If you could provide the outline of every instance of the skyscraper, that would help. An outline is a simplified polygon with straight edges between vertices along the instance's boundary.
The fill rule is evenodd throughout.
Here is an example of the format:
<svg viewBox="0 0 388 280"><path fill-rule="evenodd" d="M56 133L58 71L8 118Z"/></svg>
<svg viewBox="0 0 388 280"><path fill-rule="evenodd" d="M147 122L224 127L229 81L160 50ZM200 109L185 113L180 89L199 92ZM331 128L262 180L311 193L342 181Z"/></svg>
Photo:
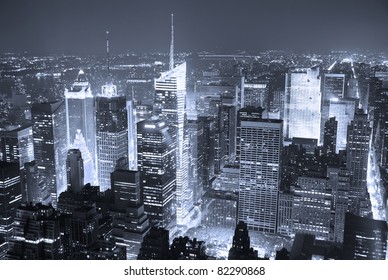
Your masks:
<svg viewBox="0 0 388 280"><path fill-rule="evenodd" d="M347 212L345 219L343 251L343 259L348 260L386 260L387 242L387 234L388 230L386 221L379 221L357 216Z"/></svg>
<svg viewBox="0 0 388 280"><path fill-rule="evenodd" d="M12 224L15 218L16 210L21 204L21 198L20 171L19 164L0 161L0 238L4 238L6 242L9 242L11 237L13 236L13 226Z"/></svg>
<svg viewBox="0 0 388 280"><path fill-rule="evenodd" d="M64 128L66 124L64 102L58 101L59 102L41 103L36 103L32 105L33 134L34 142L34 155L45 184L48 189L54 208L56 207L57 199L60 193L66 190L66 154L67 150L66 139L66 131Z"/></svg>
<svg viewBox="0 0 388 280"><path fill-rule="evenodd" d="M110 211L113 220L112 231L112 235L115 239L117 244L122 245L126 247L126 259L136 259L139 253L140 246L145 236L150 229L150 225L149 220L144 211L144 205L141 201L141 191L140 172L127 170L115 170L111 175L113 198L113 204Z"/></svg>
<svg viewBox="0 0 388 280"><path fill-rule="evenodd" d="M126 103L126 98L118 93L116 85L109 84L102 86L102 91L96 98L96 142L98 173L98 181L102 192L110 188L110 174L114 171L117 161L121 158L128 158L128 127Z"/></svg>
<svg viewBox="0 0 388 280"><path fill-rule="evenodd" d="M324 126L323 145L323 149L326 154L331 155L329 154L334 154L336 153L337 133L337 126L338 122L336 121L335 117L332 117L325 122Z"/></svg>
<svg viewBox="0 0 388 280"><path fill-rule="evenodd" d="M171 136L166 121L154 118L152 119L143 121L138 124L138 137L137 141L138 147L138 163L141 179L141 192L145 211L151 222L172 232L176 231L176 208L175 204L177 195L176 188L176 179L175 170L176 158L175 141Z"/></svg>
<svg viewBox="0 0 388 280"><path fill-rule="evenodd" d="M358 105L358 101L355 99L351 99L345 98L347 99L334 99L330 100L329 105L329 118L335 117L337 122L337 127L336 150L336 154L341 150L345 150L347 145L347 134L348 126L353 119L355 111Z"/></svg>
<svg viewBox="0 0 388 280"><path fill-rule="evenodd" d="M66 136L68 149L73 148L79 149L79 147L74 145L77 134L82 134L85 140L87 148L92 157L93 162L95 162L95 134L94 111L94 98L92 94L90 84L87 80L84 72L80 70L76 79L70 88L66 89L65 90L66 122Z"/></svg>
<svg viewBox="0 0 388 280"><path fill-rule="evenodd" d="M160 77L155 80L155 94L154 113L167 121L170 128L170 133L175 134L176 148L176 198L177 220L177 224L187 225L190 211L193 209L193 201L192 190L190 190L188 180L188 158L187 125L185 99L186 93L186 63L182 63L169 71L162 73Z"/></svg>
<svg viewBox="0 0 388 280"><path fill-rule="evenodd" d="M76 193L80 191L81 191L84 186L84 166L82 156L80 150L76 149L71 149L68 151L66 163L67 179L67 190L72 191Z"/></svg>
<svg viewBox="0 0 388 280"><path fill-rule="evenodd" d="M293 202L292 216L294 233L305 233L315 235L316 239L326 240L326 241L330 240L330 232L331 234L330 226L332 193L328 186L326 178L300 176L298 180L294 195Z"/></svg>
<svg viewBox="0 0 388 280"><path fill-rule="evenodd" d="M284 110L284 135L286 139L290 140L294 137L308 138L317 139L318 143L320 142L321 102L320 83L319 68L316 67L312 68L298 68L291 70L287 73L285 82L286 84Z"/></svg>
<svg viewBox="0 0 388 280"><path fill-rule="evenodd" d="M10 245L10 249L7 254L7 259L29 259L33 260L54 259L61 259L62 255L60 233L59 218L55 210L52 206L47 206L40 204L34 206L28 205L21 205L17 210L14 226L15 236L11 240Z"/></svg>
<svg viewBox="0 0 388 280"><path fill-rule="evenodd" d="M276 234L278 194L280 180L281 154L283 143L283 124L281 120L262 119L254 116L257 112L253 109L240 109L238 117L238 126L237 131L238 135L240 167L240 179L239 184L240 188L238 206L238 220L247 223L249 229L261 232Z"/></svg>
<svg viewBox="0 0 388 280"><path fill-rule="evenodd" d="M367 188L367 174L369 151L369 143L371 135L371 128L369 127L368 116L360 109L358 109L355 114L353 120L348 127L347 142L347 167L350 173L351 183L349 193L350 205L349 209L351 213L362 216L367 216L370 210L369 207L369 200Z"/></svg>

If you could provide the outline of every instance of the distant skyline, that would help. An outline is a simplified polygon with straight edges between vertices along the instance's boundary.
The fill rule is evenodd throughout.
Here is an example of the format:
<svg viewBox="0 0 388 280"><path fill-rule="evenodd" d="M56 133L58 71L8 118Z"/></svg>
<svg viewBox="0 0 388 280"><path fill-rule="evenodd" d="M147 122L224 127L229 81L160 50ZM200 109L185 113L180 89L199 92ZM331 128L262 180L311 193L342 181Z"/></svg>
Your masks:
<svg viewBox="0 0 388 280"><path fill-rule="evenodd" d="M110 49L113 54L129 52L163 52L168 53L170 40L170 14L174 13L175 52L207 51L230 52L241 50L252 52L271 49L299 51L354 50L369 50L375 52L388 52L388 1L384 0L292 0L288 1L280 0L167 0L163 1L157 0L37 0L33 1L11 0L0 0L0 53L26 51L32 54L103 54L105 50L106 30L110 31Z"/></svg>

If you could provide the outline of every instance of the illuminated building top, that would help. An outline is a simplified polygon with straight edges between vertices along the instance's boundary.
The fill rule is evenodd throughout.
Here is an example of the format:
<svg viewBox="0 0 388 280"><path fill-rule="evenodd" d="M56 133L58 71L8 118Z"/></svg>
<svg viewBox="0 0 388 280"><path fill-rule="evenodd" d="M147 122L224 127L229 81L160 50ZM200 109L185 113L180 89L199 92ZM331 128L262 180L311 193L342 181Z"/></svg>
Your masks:
<svg viewBox="0 0 388 280"><path fill-rule="evenodd" d="M93 97L91 91L90 84L87 80L85 74L83 70L80 70L76 79L72 85L69 89L65 89L65 97L67 98L78 99L82 99L90 97L90 98Z"/></svg>

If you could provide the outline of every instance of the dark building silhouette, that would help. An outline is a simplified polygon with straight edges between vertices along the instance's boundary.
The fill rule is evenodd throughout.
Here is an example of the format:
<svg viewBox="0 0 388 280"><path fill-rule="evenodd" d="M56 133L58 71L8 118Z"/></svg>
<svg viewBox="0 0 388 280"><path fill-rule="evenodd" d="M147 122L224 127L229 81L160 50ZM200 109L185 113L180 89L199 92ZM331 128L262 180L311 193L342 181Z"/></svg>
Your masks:
<svg viewBox="0 0 388 280"><path fill-rule="evenodd" d="M23 180L25 189L26 197L26 201L33 204L40 203L48 205L51 200L49 191L44 182L37 165L36 161L33 161L25 163Z"/></svg>
<svg viewBox="0 0 388 280"><path fill-rule="evenodd" d="M289 260L311 260L316 259L314 260L325 259L341 259L341 253L340 249L333 244L333 243L321 240L317 240L314 235L306 234L301 234L297 233L295 236L291 251L289 255Z"/></svg>
<svg viewBox="0 0 388 280"><path fill-rule="evenodd" d="M165 260L169 259L169 231L161 228L152 227L144 238L140 249L139 254L137 260Z"/></svg>
<svg viewBox="0 0 388 280"><path fill-rule="evenodd" d="M229 250L229 254L228 259L231 260L254 260L258 259L258 252L251 247L250 246L250 238L249 236L247 224L241 221L237 224L235 231L235 233L233 237L233 241L231 249Z"/></svg>
<svg viewBox="0 0 388 280"><path fill-rule="evenodd" d="M77 208L73 211L72 215L66 218L66 229L69 233L69 248L68 255L70 259L88 259L88 252L93 245L97 242L98 235L99 219L95 206L81 206L83 207Z"/></svg>
<svg viewBox="0 0 388 280"><path fill-rule="evenodd" d="M203 241L198 241L195 237L192 241L188 236L183 237L175 238L172 243L170 249L170 258L174 260L205 260L208 258L205 252L206 251L205 242Z"/></svg>
<svg viewBox="0 0 388 280"><path fill-rule="evenodd" d="M149 220L144 211L144 205L141 201L140 188L140 172L136 171L122 170L115 170L111 175L111 186L113 202L110 208L110 215L112 218L112 236L116 241L118 243L126 247L126 259L136 259L139 253L140 246L145 236L150 229L150 225Z"/></svg>
<svg viewBox="0 0 388 280"><path fill-rule="evenodd" d="M323 146L323 151L328 155L337 153L336 152L337 132L337 126L338 122L336 120L334 116L326 121L324 125Z"/></svg>
<svg viewBox="0 0 388 280"><path fill-rule="evenodd" d="M66 166L67 176L67 190L75 192L79 192L84 186L84 166L82 157L81 152L79 149L70 149L67 154Z"/></svg>
<svg viewBox="0 0 388 280"><path fill-rule="evenodd" d="M388 230L386 221L380 221L354 215L350 213L346 213L345 218L344 236L343 245L343 259L348 260L383 260L386 258L387 242L387 236Z"/></svg>
<svg viewBox="0 0 388 280"><path fill-rule="evenodd" d="M17 209L14 225L14 236L10 242L10 249L7 254L6 259L29 259L33 260L56 259L62 259L62 252L60 235L60 221L57 213L53 207L40 204L32 205L24 204Z"/></svg>

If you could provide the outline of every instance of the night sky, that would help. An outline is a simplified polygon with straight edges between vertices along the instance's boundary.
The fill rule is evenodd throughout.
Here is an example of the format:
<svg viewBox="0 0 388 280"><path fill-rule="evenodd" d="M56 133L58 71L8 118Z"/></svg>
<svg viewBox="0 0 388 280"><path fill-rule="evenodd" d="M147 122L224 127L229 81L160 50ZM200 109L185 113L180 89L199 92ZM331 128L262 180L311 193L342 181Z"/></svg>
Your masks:
<svg viewBox="0 0 388 280"><path fill-rule="evenodd" d="M116 54L126 52L147 52L151 51L168 52L170 39L170 14L174 12L175 32L175 48L177 52L186 51L203 51L234 52L235 50L260 51L269 49L303 51L308 50L318 51L333 50L367 50L388 52L388 0L163 0L36 0L32 1L10 0L0 0L0 52L20 52L24 51L37 54L101 54L105 51L106 29L110 32L111 52Z"/></svg>

